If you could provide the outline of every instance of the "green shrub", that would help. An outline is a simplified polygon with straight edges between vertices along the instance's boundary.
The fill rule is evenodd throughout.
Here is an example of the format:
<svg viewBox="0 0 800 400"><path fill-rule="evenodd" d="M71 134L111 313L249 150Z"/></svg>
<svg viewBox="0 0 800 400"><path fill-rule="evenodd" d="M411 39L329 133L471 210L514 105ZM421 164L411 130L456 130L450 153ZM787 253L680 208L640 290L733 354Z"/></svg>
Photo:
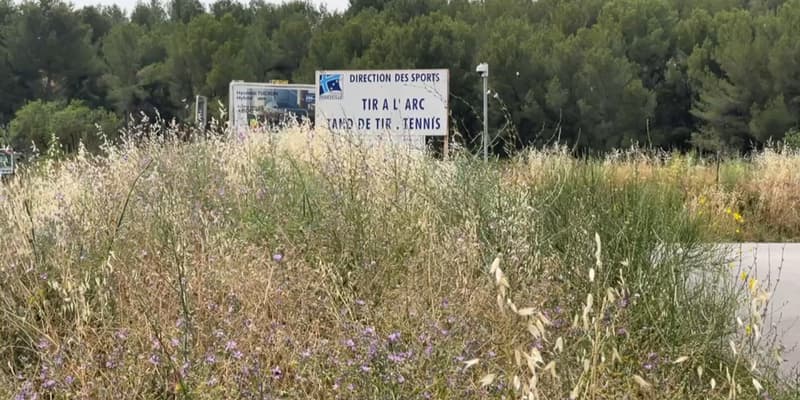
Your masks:
<svg viewBox="0 0 800 400"><path fill-rule="evenodd" d="M800 151L800 130L796 128L792 128L785 134L784 141L787 147L796 151Z"/></svg>
<svg viewBox="0 0 800 400"><path fill-rule="evenodd" d="M45 102L41 100L36 100L19 109L9 127L11 137L16 148L30 150L30 146L35 145L40 154L47 153L53 134L65 153L75 153L81 143L90 152L97 152L103 143L101 133L111 140L117 137L117 130L120 126L120 122L114 113L104 110L90 108L80 101L73 101L69 103L59 102Z"/></svg>

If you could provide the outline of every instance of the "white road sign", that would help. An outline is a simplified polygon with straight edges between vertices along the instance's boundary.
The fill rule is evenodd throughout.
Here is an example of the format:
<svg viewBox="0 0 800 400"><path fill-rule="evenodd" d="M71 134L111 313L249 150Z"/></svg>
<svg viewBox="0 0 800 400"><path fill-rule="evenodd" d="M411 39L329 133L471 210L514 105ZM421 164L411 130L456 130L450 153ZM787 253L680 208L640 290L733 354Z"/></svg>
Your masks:
<svg viewBox="0 0 800 400"><path fill-rule="evenodd" d="M425 69L423 70L378 70L316 71L316 98L315 125L336 132L355 133L359 135L387 134L391 136L447 136L448 129L449 69Z"/></svg>

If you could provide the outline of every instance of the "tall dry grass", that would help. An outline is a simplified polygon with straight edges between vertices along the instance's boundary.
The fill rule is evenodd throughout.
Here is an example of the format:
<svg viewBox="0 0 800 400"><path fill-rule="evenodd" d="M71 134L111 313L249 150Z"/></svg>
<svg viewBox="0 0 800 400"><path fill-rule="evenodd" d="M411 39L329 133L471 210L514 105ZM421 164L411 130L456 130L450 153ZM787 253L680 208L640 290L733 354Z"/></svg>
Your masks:
<svg viewBox="0 0 800 400"><path fill-rule="evenodd" d="M389 147L367 147L301 127L237 137L194 132L188 140L184 129L144 123L128 129L120 146L106 146L102 158L82 153L68 159L43 161L0 189L0 284L0 398L512 398L600 398L645 397L672 398L749 398L768 392L773 399L797 394L782 384L758 346L742 351L750 339L734 319L740 303L766 293L725 281L725 262L706 245L705 220L686 210L685 193L670 181L618 179L621 168L573 160L562 150L528 152L508 166L486 165L464 153L444 162ZM758 326L757 306L748 327Z"/></svg>

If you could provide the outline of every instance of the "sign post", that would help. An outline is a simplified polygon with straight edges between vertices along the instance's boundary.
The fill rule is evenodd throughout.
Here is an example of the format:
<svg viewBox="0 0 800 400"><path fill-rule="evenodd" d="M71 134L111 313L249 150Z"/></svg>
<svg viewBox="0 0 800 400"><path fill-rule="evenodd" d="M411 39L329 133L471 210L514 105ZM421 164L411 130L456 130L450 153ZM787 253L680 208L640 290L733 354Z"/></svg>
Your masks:
<svg viewBox="0 0 800 400"><path fill-rule="evenodd" d="M480 73L483 81L483 147L484 161L488 161L488 88L488 83L489 67L487 63L481 63L476 67L476 71Z"/></svg>
<svg viewBox="0 0 800 400"><path fill-rule="evenodd" d="M364 70L316 71L317 102L315 112L316 126L326 128L333 132L351 134L369 140L388 140L407 143L412 147L424 148L426 138L433 136L448 138L449 82L449 69L414 69L410 70Z"/></svg>
<svg viewBox="0 0 800 400"><path fill-rule="evenodd" d="M195 110L195 122L204 130L206 126L207 122L207 98L204 96L196 95Z"/></svg>

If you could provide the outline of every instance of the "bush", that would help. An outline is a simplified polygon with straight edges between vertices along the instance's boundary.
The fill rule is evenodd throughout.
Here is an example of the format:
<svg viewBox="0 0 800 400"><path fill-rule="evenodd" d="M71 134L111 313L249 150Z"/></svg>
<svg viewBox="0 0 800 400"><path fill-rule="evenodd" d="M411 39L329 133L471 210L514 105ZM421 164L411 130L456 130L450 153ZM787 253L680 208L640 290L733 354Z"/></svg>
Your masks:
<svg viewBox="0 0 800 400"><path fill-rule="evenodd" d="M796 151L800 151L800 129L796 128L792 128L785 134L784 141L787 147Z"/></svg>
<svg viewBox="0 0 800 400"><path fill-rule="evenodd" d="M79 101L73 101L69 103L59 102L46 102L37 100L27 104L18 110L10 125L10 133L15 147L22 150L29 150L33 144L40 153L46 153L50 147L51 136L55 135L65 153L73 153L77 151L81 142L89 152L97 152L102 144L101 132L110 140L117 138L117 130L120 126L120 122L114 113L101 109L92 109Z"/></svg>

